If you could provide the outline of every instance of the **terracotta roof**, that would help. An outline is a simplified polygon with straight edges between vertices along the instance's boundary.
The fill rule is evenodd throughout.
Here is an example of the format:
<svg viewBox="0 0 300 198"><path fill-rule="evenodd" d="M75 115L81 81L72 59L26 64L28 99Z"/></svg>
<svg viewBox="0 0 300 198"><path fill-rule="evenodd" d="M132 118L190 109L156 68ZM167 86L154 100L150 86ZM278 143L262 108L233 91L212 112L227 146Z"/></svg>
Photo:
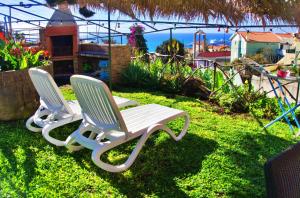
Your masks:
<svg viewBox="0 0 300 198"><path fill-rule="evenodd" d="M217 57L221 57L230 56L231 54L231 52L229 51L222 51L218 52L203 52L199 53L199 57L204 57L208 58Z"/></svg>
<svg viewBox="0 0 300 198"><path fill-rule="evenodd" d="M277 36L284 38L292 38L295 36L291 33L276 33Z"/></svg>
<svg viewBox="0 0 300 198"><path fill-rule="evenodd" d="M209 50L210 49L214 50L219 51L230 48L230 46L226 45L218 45L220 46L212 45L209 45L207 46Z"/></svg>
<svg viewBox="0 0 300 198"><path fill-rule="evenodd" d="M248 32L250 33L244 32L238 32L237 34L241 35L246 41L251 42L251 41L256 42L261 42L276 43L280 43L281 41L281 39L275 34L271 32Z"/></svg>

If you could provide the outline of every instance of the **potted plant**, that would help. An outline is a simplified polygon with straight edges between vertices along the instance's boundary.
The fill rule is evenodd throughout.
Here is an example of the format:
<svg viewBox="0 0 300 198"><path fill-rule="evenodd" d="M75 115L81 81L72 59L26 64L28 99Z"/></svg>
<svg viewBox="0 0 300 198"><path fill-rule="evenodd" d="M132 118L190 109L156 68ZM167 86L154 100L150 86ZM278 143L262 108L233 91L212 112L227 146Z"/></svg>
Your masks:
<svg viewBox="0 0 300 198"><path fill-rule="evenodd" d="M288 68L283 66L278 66L277 75L278 77L285 78L290 76L290 72Z"/></svg>
<svg viewBox="0 0 300 198"><path fill-rule="evenodd" d="M0 113L0 120L6 120L4 121L12 120L23 119L28 117L35 111L39 104L39 99L35 89L31 81L28 73L28 69L32 67L40 67L46 70L52 74L52 64L49 58L48 52L43 50L39 49L39 47L28 47L24 40L6 39L2 34L0 37Z"/></svg>

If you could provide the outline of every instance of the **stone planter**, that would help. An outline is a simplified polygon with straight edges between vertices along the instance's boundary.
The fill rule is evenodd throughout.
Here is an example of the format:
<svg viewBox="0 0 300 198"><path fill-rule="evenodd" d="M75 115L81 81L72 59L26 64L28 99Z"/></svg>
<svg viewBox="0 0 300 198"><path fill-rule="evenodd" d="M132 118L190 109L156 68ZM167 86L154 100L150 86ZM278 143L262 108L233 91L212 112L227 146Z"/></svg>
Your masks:
<svg viewBox="0 0 300 198"><path fill-rule="evenodd" d="M28 69L24 70L0 72L0 120L5 121L16 120L28 118L30 116L35 112L39 105L39 97L32 83L28 73ZM51 63L50 65L41 67L40 68L45 70L52 74L53 74L53 67Z"/></svg>

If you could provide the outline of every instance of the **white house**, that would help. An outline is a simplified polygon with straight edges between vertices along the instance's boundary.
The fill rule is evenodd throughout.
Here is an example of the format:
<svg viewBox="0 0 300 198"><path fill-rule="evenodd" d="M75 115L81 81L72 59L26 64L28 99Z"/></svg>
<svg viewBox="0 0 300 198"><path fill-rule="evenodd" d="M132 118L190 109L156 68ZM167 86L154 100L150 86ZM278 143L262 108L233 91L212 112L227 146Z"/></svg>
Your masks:
<svg viewBox="0 0 300 198"><path fill-rule="evenodd" d="M231 61L233 61L241 57L254 55L260 50L264 48L268 48L272 50L273 50L274 54L280 55L284 55L287 48L288 50L293 41L293 34L288 33L284 34L269 32L238 32L231 36Z"/></svg>

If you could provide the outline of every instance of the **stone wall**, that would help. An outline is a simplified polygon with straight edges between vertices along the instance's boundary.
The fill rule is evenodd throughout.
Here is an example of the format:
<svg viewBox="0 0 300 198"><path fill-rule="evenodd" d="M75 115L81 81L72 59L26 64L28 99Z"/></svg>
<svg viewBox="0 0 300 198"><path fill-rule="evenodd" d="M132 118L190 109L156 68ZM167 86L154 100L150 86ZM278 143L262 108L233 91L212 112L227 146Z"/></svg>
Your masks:
<svg viewBox="0 0 300 198"><path fill-rule="evenodd" d="M39 97L32 83L28 73L28 69L24 70L0 72L0 121L5 121L22 119L27 118L32 115L37 109L39 105ZM40 67L40 68L45 70L52 74L53 69L52 68L52 64L48 65L50 66Z"/></svg>
<svg viewBox="0 0 300 198"><path fill-rule="evenodd" d="M119 83L121 80L121 74L123 70L127 68L130 63L131 59L131 54L130 47L127 45L112 45L112 64L111 62L112 70L112 82L115 83Z"/></svg>
<svg viewBox="0 0 300 198"><path fill-rule="evenodd" d="M98 68L98 64L100 60L108 60L108 45L106 44L102 45L96 44L81 44L80 47L80 53L78 62L79 68L78 72L83 74L83 66L82 66L84 62L89 62L93 67L96 71ZM121 74L124 69L127 68L131 60L131 51L129 46L127 45L119 45L113 44L112 47L112 65L111 63L112 71L112 82L115 83L119 83L121 79Z"/></svg>

